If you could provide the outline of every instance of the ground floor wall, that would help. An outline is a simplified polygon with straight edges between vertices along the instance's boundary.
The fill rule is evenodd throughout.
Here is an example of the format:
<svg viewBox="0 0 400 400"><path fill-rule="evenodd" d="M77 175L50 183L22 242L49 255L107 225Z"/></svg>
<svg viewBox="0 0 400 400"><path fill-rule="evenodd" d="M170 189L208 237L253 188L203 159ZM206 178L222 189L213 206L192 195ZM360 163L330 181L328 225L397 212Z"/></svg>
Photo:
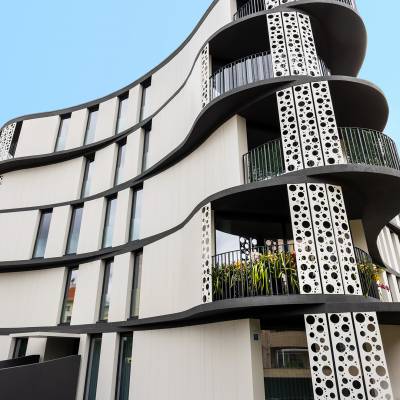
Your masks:
<svg viewBox="0 0 400 400"><path fill-rule="evenodd" d="M394 400L400 400L400 381L399 377L400 367L400 326L388 325L380 325L381 332L383 345L385 351L386 359L392 386L394 396Z"/></svg>

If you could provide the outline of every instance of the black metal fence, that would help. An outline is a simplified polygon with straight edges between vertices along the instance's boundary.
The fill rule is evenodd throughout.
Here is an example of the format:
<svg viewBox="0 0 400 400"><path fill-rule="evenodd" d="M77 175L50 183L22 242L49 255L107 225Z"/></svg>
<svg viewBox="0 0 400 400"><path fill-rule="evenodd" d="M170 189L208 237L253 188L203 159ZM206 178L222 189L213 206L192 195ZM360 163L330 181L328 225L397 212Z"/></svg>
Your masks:
<svg viewBox="0 0 400 400"><path fill-rule="evenodd" d="M380 295L377 283L376 282L371 274L370 267L367 266L374 263L370 255L361 249L356 247L354 247L355 256L358 267L358 271L362 290L363 296L371 297L380 300Z"/></svg>
<svg viewBox="0 0 400 400"><path fill-rule="evenodd" d="M239 250L220 254L213 257L212 271L213 293L213 300L222 300L227 299L260 296L285 295L298 294L299 288L295 257L292 244L283 244L281 245L255 247L246 253Z"/></svg>

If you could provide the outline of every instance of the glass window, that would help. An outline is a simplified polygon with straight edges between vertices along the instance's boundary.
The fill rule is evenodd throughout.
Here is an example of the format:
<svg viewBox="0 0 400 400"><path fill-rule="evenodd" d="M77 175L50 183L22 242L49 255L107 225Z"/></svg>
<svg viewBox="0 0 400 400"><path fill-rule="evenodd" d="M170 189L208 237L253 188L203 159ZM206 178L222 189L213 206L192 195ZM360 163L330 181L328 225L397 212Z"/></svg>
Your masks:
<svg viewBox="0 0 400 400"><path fill-rule="evenodd" d="M113 267L113 260L109 260L105 262L104 270L104 274L102 294L100 308L100 312L99 321L107 321L109 312L110 300L110 292L112 279Z"/></svg>
<svg viewBox="0 0 400 400"><path fill-rule="evenodd" d="M116 390L116 400L128 400L129 398L130 375L131 371L132 352L132 348L133 336L131 332L127 334L121 334L120 339L120 343L118 364L118 368Z"/></svg>
<svg viewBox="0 0 400 400"><path fill-rule="evenodd" d="M126 141L125 141L118 143L118 152L117 159L116 168L115 172L114 185L117 185L121 183L123 178L123 168L125 161L126 145Z"/></svg>
<svg viewBox="0 0 400 400"><path fill-rule="evenodd" d="M52 210L43 210L41 213L39 225L34 249L33 258L40 258L44 257L48 236L49 230L52 214Z"/></svg>
<svg viewBox="0 0 400 400"><path fill-rule="evenodd" d="M102 339L101 335L95 335L97 336L92 336L91 341L89 353L86 381L85 395L84 398L86 400L96 400L96 394L98 378L99 366L101 349Z"/></svg>
<svg viewBox="0 0 400 400"><path fill-rule="evenodd" d="M78 245L80 231L82 218L83 209L83 205L73 206L72 213L70 227L68 239L67 244L66 254L76 254Z"/></svg>
<svg viewBox="0 0 400 400"><path fill-rule="evenodd" d="M151 77L147 79L141 84L142 88L141 103L140 112L140 116L139 121L142 121L144 117L146 114L146 103L147 91L148 89L151 85Z"/></svg>
<svg viewBox="0 0 400 400"><path fill-rule="evenodd" d="M61 151L65 149L66 142L68 130L69 130L70 120L71 115L69 114L67 115L61 116L60 124L56 143L55 150L56 151Z"/></svg>
<svg viewBox="0 0 400 400"><path fill-rule="evenodd" d="M15 344L13 354L13 359L18 358L25 357L28 343L28 338L18 338L15 340Z"/></svg>
<svg viewBox="0 0 400 400"><path fill-rule="evenodd" d="M94 163L94 154L93 156L87 157L86 160L85 170L82 184L81 197L81 198L88 197L90 194L91 178L92 178Z"/></svg>
<svg viewBox="0 0 400 400"><path fill-rule="evenodd" d="M149 143L150 137L151 127L145 127L144 130L143 146L142 163L142 170L140 171L144 172L147 169L148 165L148 161Z"/></svg>
<svg viewBox="0 0 400 400"><path fill-rule="evenodd" d="M142 266L143 252L141 251L134 254L134 267L133 274L131 302L131 317L139 317L140 290L140 286L142 270Z"/></svg>
<svg viewBox="0 0 400 400"><path fill-rule="evenodd" d="M125 94L119 97L119 104L117 121L116 128L116 134L118 134L122 132L128 128L127 121L128 114L127 110L128 104L129 93L125 93Z"/></svg>
<svg viewBox="0 0 400 400"><path fill-rule="evenodd" d="M76 289L76 285L78 272L78 268L74 267L69 269L67 275L67 279L64 297L63 307L62 311L61 322L63 324L68 324L71 322L72 312L75 297Z"/></svg>
<svg viewBox="0 0 400 400"><path fill-rule="evenodd" d="M103 233L103 237L102 248L112 247L113 234L115 219L116 208L117 202L117 198L118 197L114 196L107 199L107 204L105 220Z"/></svg>
<svg viewBox="0 0 400 400"><path fill-rule="evenodd" d="M95 138L95 131L97 122L98 112L98 106L97 106L90 109L89 110L88 120L86 130L84 144L88 144L93 143L93 142Z"/></svg>
<svg viewBox="0 0 400 400"><path fill-rule="evenodd" d="M272 359L272 368L285 369L309 369L308 350L304 348L287 348L279 349L273 348L272 351L273 354Z"/></svg>
<svg viewBox="0 0 400 400"><path fill-rule="evenodd" d="M132 201L131 217L130 226L130 231L129 240L131 241L140 239L141 212L142 204L142 197L143 189L133 190Z"/></svg>

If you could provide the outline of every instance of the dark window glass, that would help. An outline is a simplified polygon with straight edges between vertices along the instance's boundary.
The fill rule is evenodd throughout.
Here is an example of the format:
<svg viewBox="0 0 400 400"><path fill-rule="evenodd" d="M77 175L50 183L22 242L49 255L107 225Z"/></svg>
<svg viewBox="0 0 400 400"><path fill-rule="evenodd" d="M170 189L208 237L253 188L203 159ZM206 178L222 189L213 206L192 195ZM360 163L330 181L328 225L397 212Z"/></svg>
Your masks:
<svg viewBox="0 0 400 400"><path fill-rule="evenodd" d="M55 151L61 151L65 149L66 141L70 123L70 115L66 115L61 117L59 129L55 148Z"/></svg>
<svg viewBox="0 0 400 400"><path fill-rule="evenodd" d="M116 400L129 400L130 372L131 374L132 348L133 337L132 332L128 334L122 334L120 337L120 344L118 364L118 368L116 390Z"/></svg>
<svg viewBox="0 0 400 400"><path fill-rule="evenodd" d="M52 210L43 210L41 213L39 225L35 245L33 256L35 258L40 258L44 257L48 236L49 230L52 214Z"/></svg>
<svg viewBox="0 0 400 400"><path fill-rule="evenodd" d="M105 220L103 233L103 237L102 248L112 247L113 234L115 219L116 208L117 202L117 198L118 197L114 196L107 199L107 204Z"/></svg>
<svg viewBox="0 0 400 400"><path fill-rule="evenodd" d="M90 194L91 178L92 178L94 163L94 155L86 158L86 162L84 175L82 184L81 197L81 198L88 197Z"/></svg>
<svg viewBox="0 0 400 400"><path fill-rule="evenodd" d="M276 349L272 348L272 368L285 369L308 369L310 368L309 364L308 351L307 349L297 348L288 348Z"/></svg>
<svg viewBox="0 0 400 400"><path fill-rule="evenodd" d="M129 236L130 241L137 240L140 238L141 213L142 203L142 195L143 191L144 190L141 189L133 191L132 200L131 216L130 227L130 238Z"/></svg>
<svg viewBox="0 0 400 400"><path fill-rule="evenodd" d="M78 206L73 206L72 213L69 234L67 244L66 254L76 254L78 245L80 231L82 218L83 208L83 204Z"/></svg>
<svg viewBox="0 0 400 400"><path fill-rule="evenodd" d="M88 120L87 124L84 143L85 145L88 144L93 143L93 142L95 138L95 132L97 123L98 111L98 106L90 109L89 110Z"/></svg>
<svg viewBox="0 0 400 400"><path fill-rule="evenodd" d="M133 276L132 286L131 309L131 317L139 317L140 292L140 286L142 270L142 266L143 252L141 251L136 253L135 254Z"/></svg>
<svg viewBox="0 0 400 400"><path fill-rule="evenodd" d="M147 169L148 165L148 159L149 145L151 128L147 127L144 130L143 146L142 163L142 172L143 172Z"/></svg>
<svg viewBox="0 0 400 400"><path fill-rule="evenodd" d="M88 362L85 393L84 400L96 400L96 394L98 378L99 366L101 350L102 338L101 336L92 336L91 341Z"/></svg>
<svg viewBox="0 0 400 400"><path fill-rule="evenodd" d="M100 314L99 321L107 321L109 312L110 300L110 292L112 280L113 266L113 260L109 260L105 262L104 271L104 275L102 293L101 301L100 306Z"/></svg>
<svg viewBox="0 0 400 400"><path fill-rule="evenodd" d="M127 123L128 111L127 113L128 103L129 93L127 93L119 97L119 104L117 121L116 128L116 134L120 133L127 129L128 127Z"/></svg>
<svg viewBox="0 0 400 400"><path fill-rule="evenodd" d="M139 120L142 121L144 116L146 115L146 103L147 91L148 89L151 85L151 77L147 79L141 84L142 88L141 103L140 111L140 115Z"/></svg>
<svg viewBox="0 0 400 400"><path fill-rule="evenodd" d="M17 358L24 357L26 356L26 352L28 343L28 338L18 338L15 340L15 344L13 354L13 359Z"/></svg>
<svg viewBox="0 0 400 400"><path fill-rule="evenodd" d="M115 185L122 183L123 175L123 168L125 161L126 145L126 141L124 141L118 144L118 151L116 167L115 173L114 184Z"/></svg>
<svg viewBox="0 0 400 400"><path fill-rule="evenodd" d="M78 271L78 267L74 267L69 269L67 275L67 279L64 297L63 307L62 311L61 322L63 324L68 324L71 322L72 312L75 296Z"/></svg>

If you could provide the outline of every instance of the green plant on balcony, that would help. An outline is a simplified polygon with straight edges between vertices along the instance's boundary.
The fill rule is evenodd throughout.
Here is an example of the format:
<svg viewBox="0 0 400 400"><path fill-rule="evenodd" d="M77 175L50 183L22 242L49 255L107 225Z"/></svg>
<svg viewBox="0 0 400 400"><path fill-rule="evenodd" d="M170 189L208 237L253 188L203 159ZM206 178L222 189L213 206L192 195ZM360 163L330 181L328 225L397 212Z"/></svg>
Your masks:
<svg viewBox="0 0 400 400"><path fill-rule="evenodd" d="M371 261L365 261L357 263L357 267L361 278L364 282L363 293L366 297L369 295L374 285L378 286L382 288L387 289L387 288L380 284L380 276L384 270L382 268Z"/></svg>

